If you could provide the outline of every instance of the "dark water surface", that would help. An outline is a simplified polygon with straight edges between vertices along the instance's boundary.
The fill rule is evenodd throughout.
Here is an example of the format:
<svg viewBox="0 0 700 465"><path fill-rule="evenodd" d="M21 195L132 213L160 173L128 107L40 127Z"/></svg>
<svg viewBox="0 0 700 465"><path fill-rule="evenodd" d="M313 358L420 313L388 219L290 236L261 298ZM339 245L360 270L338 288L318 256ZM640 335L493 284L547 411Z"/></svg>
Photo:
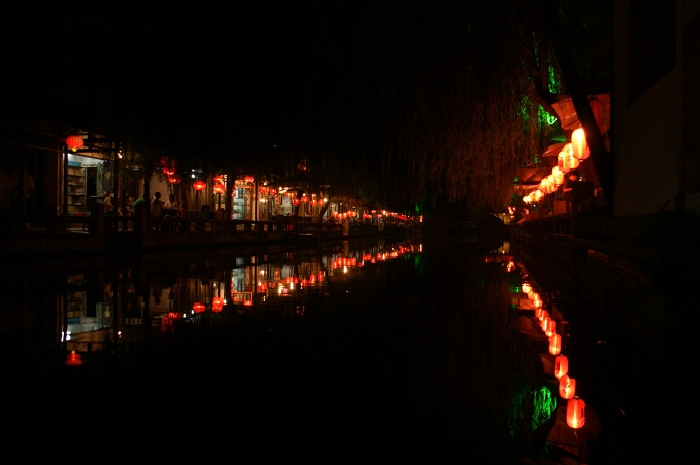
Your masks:
<svg viewBox="0 0 700 465"><path fill-rule="evenodd" d="M400 243L379 242L326 245L323 250L205 251L116 258L71 264L26 265L24 272L4 276L11 287L2 306L6 399L1 416L15 427L3 440L33 455L41 450L89 451L127 458L133 453L156 458L170 453L224 454L230 458L274 459L299 457L317 462L400 460L439 461L465 460L475 463L512 463L517 457L559 457L534 430L546 420L559 400L542 368L539 354L547 351L546 343L534 341L508 327L525 297L520 288L526 269L510 253L508 244L419 239ZM67 367L63 361L72 349L82 355L83 366ZM212 312L213 297L227 299L221 313ZM193 303L203 302L205 312L192 314Z"/></svg>

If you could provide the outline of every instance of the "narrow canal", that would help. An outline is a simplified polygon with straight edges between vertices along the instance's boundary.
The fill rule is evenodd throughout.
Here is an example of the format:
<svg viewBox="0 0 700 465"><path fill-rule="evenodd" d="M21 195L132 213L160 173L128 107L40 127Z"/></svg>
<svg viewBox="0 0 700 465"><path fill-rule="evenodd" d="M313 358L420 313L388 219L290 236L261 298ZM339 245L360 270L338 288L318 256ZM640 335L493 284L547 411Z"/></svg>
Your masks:
<svg viewBox="0 0 700 465"><path fill-rule="evenodd" d="M1 416L16 426L11 435L16 444L58 446L63 450L110 447L117 454L149 444L147 455L176 451L185 444L207 444L206 451L228 449L232 456L266 458L298 455L317 461L332 459L421 460L441 461L460 458L478 463L512 463L520 457L576 462L576 455L545 441L560 400L554 378L542 367L548 344L541 334L529 337L512 324L518 317L534 318L530 299L521 286L526 281L537 287L535 278L505 242L417 240L326 244L322 248L209 251L104 258L91 261L24 264L21 273L4 275L9 286L2 304L3 358L10 401L3 404ZM554 292L548 280L541 291L551 312ZM80 357L81 366L66 366L72 351ZM590 463L610 463L593 449ZM600 395L600 404L612 397Z"/></svg>

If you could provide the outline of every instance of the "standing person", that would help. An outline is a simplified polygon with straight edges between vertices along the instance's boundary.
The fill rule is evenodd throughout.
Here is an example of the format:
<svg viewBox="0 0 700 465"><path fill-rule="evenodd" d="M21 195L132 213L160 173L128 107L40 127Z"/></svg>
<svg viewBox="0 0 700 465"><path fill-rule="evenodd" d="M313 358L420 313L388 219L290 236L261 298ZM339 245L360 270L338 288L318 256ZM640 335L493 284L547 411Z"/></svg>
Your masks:
<svg viewBox="0 0 700 465"><path fill-rule="evenodd" d="M155 192L154 197L151 203L151 217L159 218L163 216L163 209L164 201L160 200L161 196L161 192ZM160 227L160 223L154 224L154 229L157 231L161 229Z"/></svg>
<svg viewBox="0 0 700 465"><path fill-rule="evenodd" d="M104 206L104 210L105 214L113 214L114 210L113 199L113 195L115 194L111 193L107 194L103 192L104 196L103 202Z"/></svg>
<svg viewBox="0 0 700 465"><path fill-rule="evenodd" d="M161 196L161 192L155 192L154 197L151 203L151 217L161 217L163 209L164 202L160 200Z"/></svg>

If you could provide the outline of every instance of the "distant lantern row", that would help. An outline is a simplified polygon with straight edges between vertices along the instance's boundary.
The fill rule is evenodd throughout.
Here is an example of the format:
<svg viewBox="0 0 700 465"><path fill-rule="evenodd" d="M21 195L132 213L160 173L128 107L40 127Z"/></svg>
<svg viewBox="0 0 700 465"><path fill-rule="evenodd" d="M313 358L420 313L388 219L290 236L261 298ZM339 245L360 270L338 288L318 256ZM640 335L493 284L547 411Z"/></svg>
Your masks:
<svg viewBox="0 0 700 465"><path fill-rule="evenodd" d="M541 180L537 190L530 194L523 197L523 202L528 203L537 202L546 194L552 193L557 191L559 186L564 183L566 174L580 166L580 162L586 159L590 156L590 150L587 144L585 134L583 128L579 128L572 132L571 142L566 144L563 148L558 157L558 164L552 168L551 174Z"/></svg>
<svg viewBox="0 0 700 465"><path fill-rule="evenodd" d="M535 314L539 321L541 329L549 339L549 353L555 356L554 375L559 381L559 396L567 401L567 424L572 428L577 429L583 427L585 423L585 405L584 401L575 395L576 387L576 380L568 377L568 357L562 354L562 337L556 330L556 321L552 319L547 311L542 308L542 300L539 294L533 290L531 285L526 280L521 287L522 291L527 294L535 309Z"/></svg>

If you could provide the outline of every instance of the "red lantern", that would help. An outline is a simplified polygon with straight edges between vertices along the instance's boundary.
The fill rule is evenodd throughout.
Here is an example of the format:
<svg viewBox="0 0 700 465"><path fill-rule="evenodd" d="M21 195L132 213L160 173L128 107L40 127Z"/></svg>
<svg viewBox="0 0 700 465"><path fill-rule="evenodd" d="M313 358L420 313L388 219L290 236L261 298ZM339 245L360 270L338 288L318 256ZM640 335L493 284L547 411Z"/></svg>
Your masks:
<svg viewBox="0 0 700 465"><path fill-rule="evenodd" d="M203 313L205 309L205 306L200 302L195 302L192 308L196 314Z"/></svg>
<svg viewBox="0 0 700 465"><path fill-rule="evenodd" d="M197 191L201 191L205 189L206 187L206 183L200 180L198 180L193 183L193 188Z"/></svg>
<svg viewBox="0 0 700 465"><path fill-rule="evenodd" d="M296 198L293 200L293 204L296 206L298 206L300 204L300 200Z"/></svg>
<svg viewBox="0 0 700 465"><path fill-rule="evenodd" d="M579 128L574 130L571 137L572 143L572 153L575 158L579 160L584 160L588 158L590 154L590 151L586 141L586 139L583 128Z"/></svg>
<svg viewBox="0 0 700 465"><path fill-rule="evenodd" d="M337 218L338 216L338 212L334 211L332 214L333 218Z"/></svg>
<svg viewBox="0 0 700 465"><path fill-rule="evenodd" d="M225 188L222 184L218 183L216 183L213 187L213 191L218 194L222 194L225 192Z"/></svg>
<svg viewBox="0 0 700 465"><path fill-rule="evenodd" d="M576 383L575 379L570 378L568 375L563 375L560 379L559 392L560 396L564 399L568 400L573 398L575 393Z"/></svg>
<svg viewBox="0 0 700 465"><path fill-rule="evenodd" d="M74 153L78 148L82 147L84 142L82 138L76 135L71 135L73 136L68 136L66 139L66 144Z"/></svg>
<svg viewBox="0 0 700 465"><path fill-rule="evenodd" d="M219 297L214 297L212 300L212 312L215 313L219 313L222 311L223 307L223 301L224 300Z"/></svg>
<svg viewBox="0 0 700 465"><path fill-rule="evenodd" d="M560 355L556 357L554 367L554 375L557 379L561 379L565 375L567 375L568 371L568 357L564 355Z"/></svg>
<svg viewBox="0 0 700 465"><path fill-rule="evenodd" d="M577 429L583 427L585 423L585 404L583 400L577 397L575 397L568 401L567 410L567 424L572 428Z"/></svg>
<svg viewBox="0 0 700 465"><path fill-rule="evenodd" d="M314 207L315 207L317 203L316 199L312 199L311 201L311 205Z"/></svg>
<svg viewBox="0 0 700 465"><path fill-rule="evenodd" d="M82 360L81 355L76 353L75 351L71 351L71 353L67 355L66 360L66 365L69 366L79 366L83 364Z"/></svg>
<svg viewBox="0 0 700 465"><path fill-rule="evenodd" d="M307 195L305 194L304 194L301 199L302 202L308 202L308 200L309 200Z"/></svg>
<svg viewBox="0 0 700 465"><path fill-rule="evenodd" d="M551 355L559 355L561 351L561 347L562 341L561 336L557 333L553 333L549 340L549 351Z"/></svg>
<svg viewBox="0 0 700 465"><path fill-rule="evenodd" d="M163 169L163 173L168 176L171 176L175 174L175 168L173 167L164 167Z"/></svg>
<svg viewBox="0 0 700 465"><path fill-rule="evenodd" d="M168 182L172 184L180 184L181 182L181 176L178 174L173 174L173 175L168 177Z"/></svg>
<svg viewBox="0 0 700 465"><path fill-rule="evenodd" d="M224 179L222 175L215 175L212 179L212 181L216 183L220 183L222 184L224 183Z"/></svg>

